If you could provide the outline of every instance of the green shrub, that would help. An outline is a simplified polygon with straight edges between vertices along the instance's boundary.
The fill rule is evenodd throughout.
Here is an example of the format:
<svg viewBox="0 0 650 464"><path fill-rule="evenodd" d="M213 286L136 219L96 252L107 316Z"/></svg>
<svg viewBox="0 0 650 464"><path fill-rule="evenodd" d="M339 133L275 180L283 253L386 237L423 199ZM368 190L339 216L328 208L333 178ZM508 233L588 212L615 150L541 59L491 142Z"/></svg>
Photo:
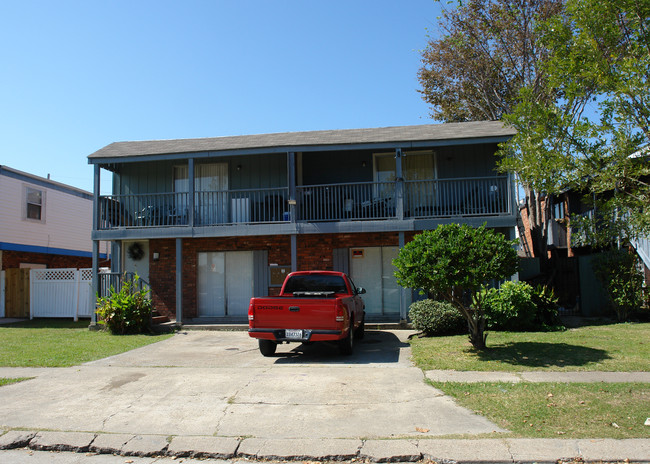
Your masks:
<svg viewBox="0 0 650 464"><path fill-rule="evenodd" d="M533 288L528 284L524 282L517 282L507 281L498 289L492 288L483 290L484 294L483 299L486 310L486 315L487 325L489 329L498 330L521 331L532 330L535 326L535 322L536 308L533 302Z"/></svg>
<svg viewBox="0 0 650 464"><path fill-rule="evenodd" d="M540 285L534 288L529 283L506 281L499 289L491 288L482 290L483 303L486 308L486 318L489 329L496 330L519 331L548 330L563 330L558 314L557 301L552 290L545 286Z"/></svg>
<svg viewBox="0 0 650 464"><path fill-rule="evenodd" d="M113 286L109 296L98 298L98 306L97 313L99 320L103 322L108 330L113 334L118 335L144 333L149 331L152 309L152 305L151 301L148 297L148 290L142 289L137 290L139 278L137 274L132 281L128 280L124 282L119 292L115 292Z"/></svg>
<svg viewBox="0 0 650 464"><path fill-rule="evenodd" d="M532 295L532 301L536 308L536 313L535 322L536 328L550 331L555 330L566 330L559 317L558 304L558 300L555 296L552 288L543 285L539 285L534 288Z"/></svg>
<svg viewBox="0 0 650 464"><path fill-rule="evenodd" d="M427 336L440 335L450 335L467 333L467 323L461 313L453 306L447 302L426 299L410 304L409 317L415 329Z"/></svg>
<svg viewBox="0 0 650 464"><path fill-rule="evenodd" d="M636 255L626 250L611 250L596 257L593 265L596 276L606 290L612 307L616 313L619 321L626 321L632 313L639 310L643 302L643 277L638 268L638 259Z"/></svg>

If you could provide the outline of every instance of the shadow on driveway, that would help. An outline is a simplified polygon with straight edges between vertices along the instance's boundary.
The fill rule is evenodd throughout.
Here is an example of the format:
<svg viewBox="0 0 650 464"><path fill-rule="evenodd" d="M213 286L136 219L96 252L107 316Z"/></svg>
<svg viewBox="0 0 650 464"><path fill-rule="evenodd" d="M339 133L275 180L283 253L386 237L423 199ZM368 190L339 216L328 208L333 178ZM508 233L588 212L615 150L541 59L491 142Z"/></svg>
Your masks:
<svg viewBox="0 0 650 464"><path fill-rule="evenodd" d="M336 342L322 342L282 345L278 345L278 352L274 355L276 364L354 364L358 365L367 364L376 364L395 363L408 361L403 351L410 345L402 341L395 333L383 331L366 331L364 339L355 341L353 354L349 356L340 355Z"/></svg>

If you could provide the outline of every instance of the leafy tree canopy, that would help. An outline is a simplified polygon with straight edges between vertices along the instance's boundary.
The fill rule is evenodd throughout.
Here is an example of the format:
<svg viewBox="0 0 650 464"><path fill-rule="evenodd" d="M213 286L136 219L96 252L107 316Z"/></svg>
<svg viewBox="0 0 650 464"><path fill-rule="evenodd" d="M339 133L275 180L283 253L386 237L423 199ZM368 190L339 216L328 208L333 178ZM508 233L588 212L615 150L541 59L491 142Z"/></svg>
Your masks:
<svg viewBox="0 0 650 464"><path fill-rule="evenodd" d="M548 93L555 91L554 99L540 99L535 96L537 90L528 85L520 94L521 101L505 119L519 131L507 146L502 168L517 171L523 180L541 190L552 194L569 187L586 192L599 199L597 221L616 225L614 236L627 236L650 232L650 219L647 206L650 199L648 149L650 142L650 0L567 0L565 11L540 24L540 42L550 53L543 66ZM598 108L596 117L585 118L585 108L590 104Z"/></svg>
<svg viewBox="0 0 650 464"><path fill-rule="evenodd" d="M498 120L513 109L519 98L518 93L521 88L528 85L539 91L545 89L541 65L546 59L548 52L537 39L536 26L559 12L562 6L562 0L471 0L458 3L455 10L444 10L439 26L441 38L429 38L428 44L422 55L422 66L418 73L423 99L431 105L431 116L435 119L447 122L486 120Z"/></svg>

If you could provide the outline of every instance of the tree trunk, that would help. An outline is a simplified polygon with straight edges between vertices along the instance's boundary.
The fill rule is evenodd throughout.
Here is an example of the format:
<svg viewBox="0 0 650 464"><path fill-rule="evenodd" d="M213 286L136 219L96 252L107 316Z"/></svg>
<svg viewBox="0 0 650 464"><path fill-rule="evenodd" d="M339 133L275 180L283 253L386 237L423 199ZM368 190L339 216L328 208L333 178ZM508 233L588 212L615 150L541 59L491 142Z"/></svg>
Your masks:
<svg viewBox="0 0 650 464"><path fill-rule="evenodd" d="M552 196L548 196L542 200L541 195L530 187L525 186L526 198L526 207L528 215L529 228L531 236L533 256L540 259L540 270L545 276L548 272L548 224L550 216Z"/></svg>
<svg viewBox="0 0 650 464"><path fill-rule="evenodd" d="M469 338L470 342L476 350L484 350L486 347L487 334L485 332L486 325L485 316L482 310L480 311L475 309L470 314L469 325Z"/></svg>

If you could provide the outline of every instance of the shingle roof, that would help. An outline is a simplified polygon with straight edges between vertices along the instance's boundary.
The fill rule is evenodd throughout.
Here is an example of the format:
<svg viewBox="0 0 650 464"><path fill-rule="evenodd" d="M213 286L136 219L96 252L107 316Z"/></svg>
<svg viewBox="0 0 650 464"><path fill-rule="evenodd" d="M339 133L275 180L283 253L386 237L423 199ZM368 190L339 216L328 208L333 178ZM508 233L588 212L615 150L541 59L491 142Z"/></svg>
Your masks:
<svg viewBox="0 0 650 464"><path fill-rule="evenodd" d="M394 143L398 145L402 143L467 139L512 137L515 133L514 129L506 127L499 121L484 121L480 122L452 123L361 129L331 130L278 133L251 135L188 139L116 142L111 144L90 155L88 159L133 157L185 153L212 152L270 148L321 147L336 145L350 145Z"/></svg>

